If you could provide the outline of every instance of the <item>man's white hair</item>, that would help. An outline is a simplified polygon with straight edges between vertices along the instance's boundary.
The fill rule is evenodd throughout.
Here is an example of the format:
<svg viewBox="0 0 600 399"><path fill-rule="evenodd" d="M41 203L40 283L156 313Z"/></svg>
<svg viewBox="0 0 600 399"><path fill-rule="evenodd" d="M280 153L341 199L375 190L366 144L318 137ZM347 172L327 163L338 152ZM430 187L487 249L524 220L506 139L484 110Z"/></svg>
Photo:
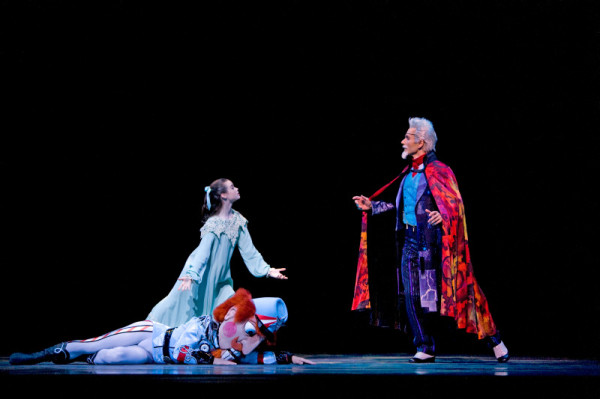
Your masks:
<svg viewBox="0 0 600 399"><path fill-rule="evenodd" d="M435 150L437 140L437 136L432 123L428 120L424 118L412 117L414 118L409 118L409 128L416 128L415 137L416 139L425 143L423 149L427 153Z"/></svg>

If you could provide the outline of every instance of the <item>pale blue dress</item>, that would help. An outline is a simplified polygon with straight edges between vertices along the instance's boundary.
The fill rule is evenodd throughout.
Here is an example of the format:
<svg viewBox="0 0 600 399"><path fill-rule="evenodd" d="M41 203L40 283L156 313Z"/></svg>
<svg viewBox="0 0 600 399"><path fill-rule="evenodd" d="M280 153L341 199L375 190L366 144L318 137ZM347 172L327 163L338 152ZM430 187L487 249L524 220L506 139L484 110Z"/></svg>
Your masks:
<svg viewBox="0 0 600 399"><path fill-rule="evenodd" d="M243 260L250 273L257 277L263 277L267 275L270 267L254 246L247 227L248 221L238 212L232 209L232 216L228 219L215 216L209 218L201 229L201 240L199 245L189 256L179 277L189 276L194 280L191 290L183 291L178 291L181 281L177 280L170 293L155 306L146 318L169 326L179 326L192 318L212 314L213 309L234 294L233 282L231 276L230 263L233 252L237 244Z"/></svg>

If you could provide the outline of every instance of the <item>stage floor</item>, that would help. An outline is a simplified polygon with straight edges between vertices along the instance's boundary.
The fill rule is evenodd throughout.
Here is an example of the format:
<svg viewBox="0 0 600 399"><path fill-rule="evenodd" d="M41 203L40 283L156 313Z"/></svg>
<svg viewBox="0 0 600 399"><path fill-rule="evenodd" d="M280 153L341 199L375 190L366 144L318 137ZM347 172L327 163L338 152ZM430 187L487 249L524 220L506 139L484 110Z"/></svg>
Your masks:
<svg viewBox="0 0 600 399"><path fill-rule="evenodd" d="M168 365L92 366L82 363L63 365L44 363L32 366L11 366L6 358L0 358L0 372L3 387L42 393L57 390L64 395L105 396L119 392L128 393L175 393L197 388L206 393L216 394L223 389L232 392L246 392L246 396L264 397L263 392L282 389L284 398L296 393L313 397L327 397L343 394L365 395L370 398L387 397L401 397L405 388L423 397L433 397L439 394L451 397L484 396L495 394L505 397L538 394L567 395L557 397L600 398L600 363L596 360L537 358L513 358L507 363L498 363L492 357L469 356L440 356L433 364L414 364L407 362L411 355L397 354L382 355L298 354L318 363L314 365L269 365L202 366Z"/></svg>

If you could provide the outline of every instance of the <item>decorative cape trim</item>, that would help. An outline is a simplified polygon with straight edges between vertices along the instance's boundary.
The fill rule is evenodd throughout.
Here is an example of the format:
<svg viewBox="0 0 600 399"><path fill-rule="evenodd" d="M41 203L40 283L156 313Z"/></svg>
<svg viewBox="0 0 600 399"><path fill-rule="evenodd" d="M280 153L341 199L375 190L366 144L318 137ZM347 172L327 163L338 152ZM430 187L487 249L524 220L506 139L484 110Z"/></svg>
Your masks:
<svg viewBox="0 0 600 399"><path fill-rule="evenodd" d="M239 235L239 230L247 225L247 221L239 212L232 210L232 215L230 219L226 219L216 216L211 216L200 229L202 239L207 233L214 233L218 238L223 233L227 235L233 245L236 245Z"/></svg>
<svg viewBox="0 0 600 399"><path fill-rule="evenodd" d="M371 308L370 301L370 296L368 278L367 242L367 227L368 213L363 210L362 214L361 231L361 235L359 247L359 257L356 276L354 297L351 310L365 310ZM399 175L369 197L369 201L382 193L402 175Z"/></svg>

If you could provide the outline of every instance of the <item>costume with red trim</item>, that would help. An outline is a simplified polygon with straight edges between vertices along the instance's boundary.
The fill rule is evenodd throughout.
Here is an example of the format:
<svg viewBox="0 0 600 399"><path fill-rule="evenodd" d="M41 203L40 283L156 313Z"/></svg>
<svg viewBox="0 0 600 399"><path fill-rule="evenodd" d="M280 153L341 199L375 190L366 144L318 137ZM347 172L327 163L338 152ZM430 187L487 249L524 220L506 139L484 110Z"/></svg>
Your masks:
<svg viewBox="0 0 600 399"><path fill-rule="evenodd" d="M272 350L272 347L264 351L260 348L264 341L274 341L275 333L288 319L287 307L281 298L267 297L252 299L250 293L244 289L238 289L234 295L216 308L212 314L196 317L177 327L171 327L151 320L141 321L94 338L64 342L36 353L13 353L8 360L13 365L35 364L48 361L60 364L82 361L95 365L110 364L143 364L147 363L172 364L189 364L193 365L212 364L216 357L238 363L257 364L292 363L292 353Z"/></svg>

